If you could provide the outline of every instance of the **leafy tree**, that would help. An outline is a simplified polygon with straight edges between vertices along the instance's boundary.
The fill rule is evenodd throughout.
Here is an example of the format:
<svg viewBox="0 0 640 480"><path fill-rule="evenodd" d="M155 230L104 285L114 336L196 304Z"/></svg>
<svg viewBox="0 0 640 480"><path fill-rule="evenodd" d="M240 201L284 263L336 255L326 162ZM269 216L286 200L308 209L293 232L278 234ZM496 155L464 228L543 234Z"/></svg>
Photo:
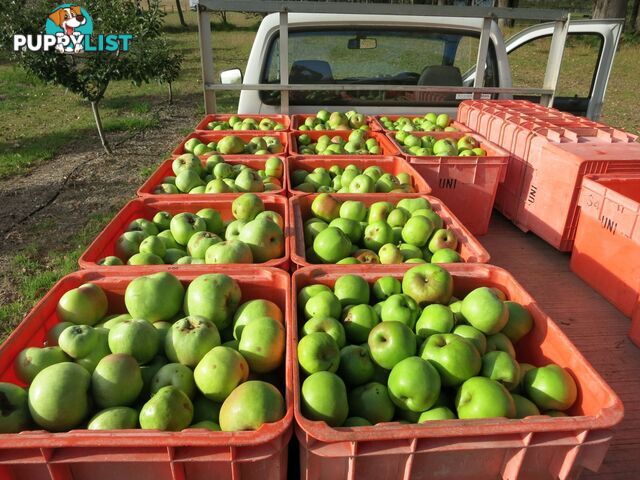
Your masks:
<svg viewBox="0 0 640 480"><path fill-rule="evenodd" d="M176 79L180 71L182 56L172 53L162 34L164 12L159 7L159 0L150 0L149 10L142 10L137 0L86 0L84 6L92 17L94 26L94 34L132 34L133 38L129 43L129 51L103 52L84 52L71 55L58 53L52 50L48 52L13 51L12 43L14 34L42 34L47 16L59 4L59 0L6 0L0 12L0 42L8 47L11 59L35 76L50 84L59 85L79 95L90 103L101 142L106 152L112 153L102 127L99 106L111 81L120 80L131 80L136 86L155 80L169 83Z"/></svg>

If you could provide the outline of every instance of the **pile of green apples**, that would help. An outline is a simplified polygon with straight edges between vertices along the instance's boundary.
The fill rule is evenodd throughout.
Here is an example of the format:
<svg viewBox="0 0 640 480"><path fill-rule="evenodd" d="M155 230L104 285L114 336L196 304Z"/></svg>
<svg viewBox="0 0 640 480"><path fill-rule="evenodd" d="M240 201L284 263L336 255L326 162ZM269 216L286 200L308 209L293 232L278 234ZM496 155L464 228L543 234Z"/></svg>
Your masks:
<svg viewBox="0 0 640 480"><path fill-rule="evenodd" d="M328 135L323 135L318 138L316 142L307 134L302 134L297 137L298 148L298 152L303 155L382 155L382 150L376 138L371 137L367 138L367 133L362 130L353 130L346 141L342 136L337 135L332 137Z"/></svg>
<svg viewBox="0 0 640 480"><path fill-rule="evenodd" d="M96 263L107 266L126 265L197 264L262 263L284 256L284 221L280 214L274 211L265 210L264 202L255 194L247 193L235 198L232 203L233 221L225 223L219 211L213 208L204 208L195 213L183 212L173 215L165 211L157 212L151 220L139 218L132 221L125 232L116 241L114 248L115 255L102 258Z"/></svg>
<svg viewBox="0 0 640 480"><path fill-rule="evenodd" d="M332 427L356 427L388 422L419 423L435 420L497 418L519 419L537 415L563 416L576 400L577 388L574 379L566 370L555 364L540 366L517 362L516 345L533 327L533 317L523 305L506 299L502 290L490 287L475 288L461 300L452 296L453 280L450 274L438 265L427 264L408 269L401 281L391 276L379 277L371 287L361 276L345 275L336 280L333 290L323 284L308 285L298 292L300 331L297 353L301 376L301 407L304 416L310 420L323 421Z"/></svg>
<svg viewBox="0 0 640 480"><path fill-rule="evenodd" d="M244 118L240 118L239 116L233 115L226 121L212 121L207 124L207 129L216 131L225 130L231 130L246 131L250 130L273 131L280 131L285 130L285 126L281 123L269 118L263 118L259 120L250 117Z"/></svg>
<svg viewBox="0 0 640 480"><path fill-rule="evenodd" d="M298 130L303 131L307 131L314 130L318 131L337 130L360 130L365 131L370 130L367 121L366 116L353 110L346 112L329 112L326 110L319 110L315 116L310 116L306 117L303 125L298 126Z"/></svg>
<svg viewBox="0 0 640 480"><path fill-rule="evenodd" d="M395 139L401 144L403 152L418 156L458 156L462 157L473 156L486 156L487 152L481 147L477 139L470 135L464 135L459 139L449 138L437 139L431 136L417 136L405 131L400 131L395 134Z"/></svg>
<svg viewBox="0 0 640 480"><path fill-rule="evenodd" d="M173 176L166 176L153 190L153 194L203 194L276 191L281 189L284 170L284 165L281 159L277 157L271 157L266 160L264 170L255 170L243 164L230 164L225 162L223 157L216 155L211 155L203 162L196 156L190 153L181 155L174 159L172 163Z"/></svg>
<svg viewBox="0 0 640 480"><path fill-rule="evenodd" d="M294 189L309 193L394 193L414 193L411 176L405 172L400 173L396 176L390 173L384 172L380 166L370 166L362 170L355 165L351 164L343 168L338 165L333 165L328 169L319 166L311 171L297 169L291 172L291 184Z"/></svg>
<svg viewBox="0 0 640 480"><path fill-rule="evenodd" d="M266 155L283 153L285 149L278 137L270 136L256 136L247 141L235 135L223 136L219 141L212 141L205 144L198 137L193 137L186 141L184 145L184 151L198 156L206 154L217 153L223 155L237 154L258 155Z"/></svg>
<svg viewBox="0 0 640 480"><path fill-rule="evenodd" d="M368 208L362 201L350 200L342 202L328 194L320 194L312 201L311 210L314 216L306 220L303 227L307 261L312 263L345 264L369 263L374 264L421 263L454 263L463 261L457 250L458 240L454 232L444 226L442 218L435 212L427 199L422 197L402 199L396 205L386 201L375 202Z"/></svg>
<svg viewBox="0 0 640 480"><path fill-rule="evenodd" d="M400 117L394 121L385 116L380 117L379 120L386 130L411 132L412 131L423 131L427 132L434 131L439 131L458 132L457 128L451 126L452 120L447 114L442 114L428 113L422 117L415 117L411 118L405 117Z"/></svg>
<svg viewBox="0 0 640 480"><path fill-rule="evenodd" d="M15 359L15 373L26 388L10 383L0 383L0 395L3 399L3 414L0 418L0 433L14 433L35 428L58 432L79 428L95 430L144 429L179 431L189 428L229 431L255 430L265 423L279 421L285 415L285 403L281 392L272 382L282 381L280 370L284 360L286 339L282 310L269 300L252 300L241 303L243 293L236 280L224 274L206 274L196 278L185 288L179 279L169 273L163 272L136 278L127 285L123 295L127 313L109 315L109 298L98 284L87 283L66 292L56 305L59 322L46 333L46 346L25 348Z"/></svg>

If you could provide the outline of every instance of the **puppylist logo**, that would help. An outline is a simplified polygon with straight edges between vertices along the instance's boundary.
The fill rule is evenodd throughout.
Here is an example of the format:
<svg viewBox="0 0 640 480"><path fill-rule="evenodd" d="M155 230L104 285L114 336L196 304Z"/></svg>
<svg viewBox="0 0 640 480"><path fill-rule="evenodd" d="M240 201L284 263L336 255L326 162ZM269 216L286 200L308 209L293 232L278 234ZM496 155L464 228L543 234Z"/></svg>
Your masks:
<svg viewBox="0 0 640 480"><path fill-rule="evenodd" d="M49 51L53 49L57 52L70 54L84 52L105 52L128 51L130 42L134 36L127 34L104 34L93 35L93 21L91 16L84 7L73 4L62 4L53 9L46 20L45 29L45 34L31 35L14 35L13 51L25 50L34 51Z"/></svg>

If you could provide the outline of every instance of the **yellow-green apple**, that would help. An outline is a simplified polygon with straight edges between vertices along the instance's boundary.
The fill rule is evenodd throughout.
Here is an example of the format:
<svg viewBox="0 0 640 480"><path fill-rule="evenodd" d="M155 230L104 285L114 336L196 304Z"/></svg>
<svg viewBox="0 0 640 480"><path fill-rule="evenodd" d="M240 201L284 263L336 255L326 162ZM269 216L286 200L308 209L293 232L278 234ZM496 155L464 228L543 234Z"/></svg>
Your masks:
<svg viewBox="0 0 640 480"><path fill-rule="evenodd" d="M425 246L433 233L434 227L431 221L427 218L423 216L413 216L404 224L402 231L402 238L406 243L420 247Z"/></svg>
<svg viewBox="0 0 640 480"><path fill-rule="evenodd" d="M364 232L363 241L365 248L375 251L379 251L383 245L393 242L393 230L385 220L379 220L368 224Z"/></svg>
<svg viewBox="0 0 640 480"><path fill-rule="evenodd" d="M149 401L142 406L139 417L139 422L142 429L150 429L164 431L179 431L188 427L191 423L193 416L193 406L190 399L186 394L174 386L167 385L154 394Z"/></svg>
<svg viewBox="0 0 640 480"><path fill-rule="evenodd" d="M62 332L68 327L75 325L70 322L61 322L56 324L47 331L46 338L46 346L58 346L58 340Z"/></svg>
<svg viewBox="0 0 640 480"><path fill-rule="evenodd" d="M463 260L459 253L454 250L447 248L443 248L445 249L438 250L432 255L431 259L431 263L439 264L442 263L458 263L463 262Z"/></svg>
<svg viewBox="0 0 640 480"><path fill-rule="evenodd" d="M375 371L375 367L369 355L368 349L366 345L350 345L346 346L340 350L340 360L337 373L342 378L346 385L353 387L364 384L372 380Z"/></svg>
<svg viewBox="0 0 640 480"><path fill-rule="evenodd" d="M460 419L475 419L505 417L508 418L515 418L516 411L514 402L509 392L503 385L498 382L485 377L473 377L464 382L458 391L456 398L456 410Z"/></svg>
<svg viewBox="0 0 640 480"><path fill-rule="evenodd" d="M441 249L448 248L453 250L457 249L458 241L454 232L448 229L442 228L435 231L432 235L429 241L428 246L429 250L433 253Z"/></svg>
<svg viewBox="0 0 640 480"><path fill-rule="evenodd" d="M425 306L431 303L438 303L447 304L453 293L453 280L449 272L438 265L428 264L424 264L412 268L405 273L402 282L402 291L411 297L421 306Z"/></svg>
<svg viewBox="0 0 640 480"><path fill-rule="evenodd" d="M455 324L453 314L448 306L437 304L433 304L425 307L419 317L416 323L415 328L416 335L423 339L435 334L439 334L450 333Z"/></svg>
<svg viewBox="0 0 640 480"><path fill-rule="evenodd" d="M396 364L391 371L388 380L388 390L390 398L397 407L415 412L422 412L431 408L438 398L440 392L441 384L440 376L434 367L427 361L417 356L413 356L405 359Z"/></svg>
<svg viewBox="0 0 640 480"><path fill-rule="evenodd" d="M261 317L269 317L283 324L283 314L279 307L274 303L268 300L262 299L255 299L246 302L239 306L234 315L233 322L233 335L236 340L240 339L243 329L250 320Z"/></svg>
<svg viewBox="0 0 640 480"><path fill-rule="evenodd" d="M419 417L417 423L421 423L429 421L442 420L455 419L457 418L455 414L449 408L444 406L436 407L429 410L422 412Z"/></svg>
<svg viewBox="0 0 640 480"><path fill-rule="evenodd" d="M380 263L385 264L392 264L403 263L404 259L403 255L399 247L392 243L386 243L380 248L378 253L379 255Z"/></svg>
<svg viewBox="0 0 640 480"><path fill-rule="evenodd" d="M530 332L533 327L533 318L528 310L519 303L511 301L506 301L505 304L508 310L508 319L507 323L502 329L501 333L507 336L514 344L521 340L526 334Z"/></svg>
<svg viewBox="0 0 640 480"><path fill-rule="evenodd" d="M338 346L334 339L326 333L322 332L315 332L301 338L298 344L297 351L300 366L305 373L310 374L321 371L337 372L340 360L340 354Z"/></svg>
<svg viewBox="0 0 640 480"><path fill-rule="evenodd" d="M239 196L232 202L232 213L235 219L247 222L253 220L257 215L265 210L264 203L259 196L253 193L246 193Z"/></svg>
<svg viewBox="0 0 640 480"><path fill-rule="evenodd" d="M436 212L429 208L430 209L418 209L413 212L412 216L422 216L428 218L432 223L434 227L434 231L436 231L443 228L443 220Z"/></svg>
<svg viewBox="0 0 640 480"><path fill-rule="evenodd" d="M236 280L224 274L204 274L194 279L187 288L184 298L183 311L188 315L199 315L213 322L220 331L231 324L233 314L239 305L242 294L239 284Z"/></svg>
<svg viewBox="0 0 640 480"><path fill-rule="evenodd" d="M104 292L98 285L91 283L87 283L64 293L58 302L56 313L60 322L70 322L75 324L94 325L102 318L106 315L108 307L108 301Z"/></svg>
<svg viewBox="0 0 640 480"><path fill-rule="evenodd" d="M334 227L328 227L317 234L313 242L313 250L320 260L324 263L334 263L350 255L352 248L352 244L350 240L342 230Z"/></svg>
<svg viewBox="0 0 640 480"><path fill-rule="evenodd" d="M273 371L281 365L284 359L286 336L284 327L281 322L265 316L251 319L246 325L243 330L239 341L238 351L243 355L249 365L251 372L258 373L265 373Z"/></svg>
<svg viewBox="0 0 640 480"><path fill-rule="evenodd" d="M284 171L284 165L281 159L277 157L269 157L265 163L265 172L267 176L271 177L282 178Z"/></svg>
<svg viewBox="0 0 640 480"><path fill-rule="evenodd" d="M415 335L405 324L397 321L388 321L380 323L373 328L369 334L368 343L371 357L375 363L384 368L390 370L399 362L407 357L414 356L417 348Z"/></svg>
<svg viewBox="0 0 640 480"><path fill-rule="evenodd" d="M171 385L183 391L189 398L193 398L196 393L196 388L193 371L187 366L177 363L169 363L160 367L151 380L150 389L150 393L153 395L165 386Z"/></svg>
<svg viewBox="0 0 640 480"><path fill-rule="evenodd" d="M187 244L187 252L192 258L205 259L205 255L208 248L211 246L221 242L222 240L217 234L207 231L198 231L189 240ZM147 240L153 237L148 237L143 243Z"/></svg>
<svg viewBox="0 0 640 480"><path fill-rule="evenodd" d="M563 368L555 364L549 364L549 365L532 369L527 372L524 378L524 385L527 396L542 410L554 410L563 411L568 409L575 403L577 396L577 387L573 378L569 372Z"/></svg>
<svg viewBox="0 0 640 480"><path fill-rule="evenodd" d="M399 208L394 208L389 214L386 220L388 224L392 227L403 227L412 215L405 209L401 207Z"/></svg>
<svg viewBox="0 0 640 480"><path fill-rule="evenodd" d="M239 192L264 192L265 186L261 178L256 171L247 168L241 171L235 179L235 185Z"/></svg>
<svg viewBox="0 0 640 480"><path fill-rule="evenodd" d="M97 329L87 325L74 325L67 328L61 333L58 341L60 347L66 355L72 358L81 358L87 356L91 351L95 349L99 340L99 333Z"/></svg>
<svg viewBox="0 0 640 480"><path fill-rule="evenodd" d="M389 173L383 173L375 182L375 191L378 193L388 193L400 186L399 180L393 175Z"/></svg>
<svg viewBox="0 0 640 480"><path fill-rule="evenodd" d="M165 336L163 344L165 353L169 361L175 363L179 363L194 368L209 350L221 344L221 339L217 328L214 323L202 317L196 316L188 316L177 321L170 327Z"/></svg>
<svg viewBox="0 0 640 480"><path fill-rule="evenodd" d="M367 207L363 202L359 201L352 200L348 200L343 202L340 206L339 213L339 217L352 220L359 222L365 221L367 214Z"/></svg>
<svg viewBox="0 0 640 480"><path fill-rule="evenodd" d="M518 384L520 378L519 369L519 365L517 361L507 353L503 351L491 351L482 356L482 368L481 372L482 376L495 380L503 384L509 390L513 390Z"/></svg>
<svg viewBox="0 0 640 480"><path fill-rule="evenodd" d="M325 291L323 290L316 293L305 302L304 309L305 317L308 319L316 317L324 317L339 318L342 309L340 301L334 293L330 291Z"/></svg>
<svg viewBox="0 0 640 480"><path fill-rule="evenodd" d="M508 310L501 299L499 299L493 289L486 287L479 287L467 294L462 302L461 312L466 320L473 326L487 335L498 333L506 324L508 320Z"/></svg>
<svg viewBox="0 0 640 480"><path fill-rule="evenodd" d="M371 205L369 209L368 219L367 220L369 224L376 222L382 221L386 221L390 212L394 209L394 205L389 202L380 201L382 202L376 202Z"/></svg>
<svg viewBox="0 0 640 480"><path fill-rule="evenodd" d="M371 193L375 192L375 182L370 176L363 174L358 175L350 182L348 187L349 193L358 193L362 194L367 193Z"/></svg>
<svg viewBox="0 0 640 480"><path fill-rule="evenodd" d="M108 332L108 344L111 352L131 355L137 360L139 364L144 364L151 360L157 353L160 347L160 340L158 331L152 324L145 320L141 319L131 319L123 322L117 325Z"/></svg>
<svg viewBox="0 0 640 480"><path fill-rule="evenodd" d="M326 222L330 222L340 216L340 209L341 207L340 202L330 195L326 193L321 193L312 201L311 210L315 216Z"/></svg>
<svg viewBox="0 0 640 480"><path fill-rule="evenodd" d="M298 292L297 299L298 308L302 311L304 311L306 304L310 298L321 292L326 292L333 293L329 287L325 285L321 284L316 284L310 285L304 287Z"/></svg>
<svg viewBox="0 0 640 480"><path fill-rule="evenodd" d="M251 250L253 261L257 263L261 263L284 256L284 234L281 228L275 223L266 219L254 219L245 225L240 232L239 240L248 245Z"/></svg>
<svg viewBox="0 0 640 480"><path fill-rule="evenodd" d="M348 395L349 414L364 418L373 424L389 422L393 419L395 411L395 407L390 397L386 386L380 383L375 382L371 382L364 385L359 386L350 391Z"/></svg>
<svg viewBox="0 0 640 480"><path fill-rule="evenodd" d="M139 414L137 410L133 408L124 406L119 406L117 407L111 407L97 412L88 422L87 429L92 430L108 430L131 429L137 428L138 424L138 418Z"/></svg>
<svg viewBox="0 0 640 480"><path fill-rule="evenodd" d="M26 384L30 384L35 377L40 371L49 366L58 363L71 361L69 357L59 346L52 346L50 347L29 347L22 350L14 360L14 367L17 377Z"/></svg>
<svg viewBox="0 0 640 480"><path fill-rule="evenodd" d="M213 208L205 208L200 210L196 214L197 216L205 220L206 226L207 231L215 234L220 235L224 232L224 223L222 218L220 212Z"/></svg>
<svg viewBox="0 0 640 480"><path fill-rule="evenodd" d="M284 417L286 408L284 399L276 387L267 382L254 380L245 382L234 390L225 400L220 409L219 419L221 431L238 431L257 430L264 424L278 421Z"/></svg>
<svg viewBox="0 0 640 480"><path fill-rule="evenodd" d="M106 356L100 360L92 374L91 389L93 398L97 406L101 408L105 408L119 406L126 406L134 403L141 391L143 386L143 382L139 366L135 358L129 355L123 354L112 354Z"/></svg>
<svg viewBox="0 0 640 480"><path fill-rule="evenodd" d="M403 294L396 294L391 296L383 302L380 316L382 322L396 321L405 324L409 329L413 330L420 313L418 305L410 296Z"/></svg>
<svg viewBox="0 0 640 480"><path fill-rule="evenodd" d="M329 334L334 340L340 349L346 345L346 336L344 327L339 321L334 318L328 317L314 317L303 324L301 331L301 337L315 332L323 332Z"/></svg>
<svg viewBox="0 0 640 480"><path fill-rule="evenodd" d="M178 244L186 246L190 238L197 232L206 230L207 225L205 220L190 212L182 212L173 217L170 223L170 230L173 237Z"/></svg>
<svg viewBox="0 0 640 480"><path fill-rule="evenodd" d="M454 328L453 333L468 340L475 346L478 351L481 356L486 352L487 342L486 338L484 334L474 327L467 325L461 324L463 325L458 325Z"/></svg>
<svg viewBox="0 0 640 480"><path fill-rule="evenodd" d="M91 375L81 366L72 362L62 362L47 367L38 373L29 387L28 398L28 404L31 417L35 423L46 430L53 432L70 430L80 425L89 413L89 393L91 382Z"/></svg>
<svg viewBox="0 0 640 480"><path fill-rule="evenodd" d="M306 378L303 383L301 389L301 404L303 415L307 418L314 421L323 421L332 427L338 427L342 425L349 413L349 406L345 384L336 374L326 371L321 371L313 374Z"/></svg>
<svg viewBox="0 0 640 480"><path fill-rule="evenodd" d="M142 232L145 237L151 235L157 235L159 232L157 226L153 222L143 218L139 218L132 221L127 228L127 231L138 231Z"/></svg>
<svg viewBox="0 0 640 480"><path fill-rule="evenodd" d="M167 230L170 228L170 220L172 219L172 215L166 211L159 211L153 216L152 221L156 226L159 232Z"/></svg>
<svg viewBox="0 0 640 480"><path fill-rule="evenodd" d="M218 346L209 351L202 359L196 367L194 371L194 377L197 387L204 396L211 400L219 402L224 401L236 387L247 380L249 372L249 367L246 361L242 355L234 349L222 346Z"/></svg>
<svg viewBox="0 0 640 480"><path fill-rule="evenodd" d="M231 240L219 242L209 247L205 253L205 257L204 262L207 264L221 264L244 263L253 263L254 260L251 248L246 243L236 239L231 239Z"/></svg>
<svg viewBox="0 0 640 480"><path fill-rule="evenodd" d="M166 272L160 272L150 275L138 277L130 282L125 291L125 304L128 312L134 318L141 318L151 322L170 320L179 312L184 295L184 288L179 280L171 274Z"/></svg>
<svg viewBox="0 0 640 480"><path fill-rule="evenodd" d="M126 265L157 265L165 263L162 258L154 254L146 253L138 253L129 258Z"/></svg>
<svg viewBox="0 0 640 480"><path fill-rule="evenodd" d="M188 193L192 190L199 187L204 187L205 183L200 176L199 172L192 169L184 169L178 173L175 180L175 185L178 190L183 193Z"/></svg>
<svg viewBox="0 0 640 480"><path fill-rule="evenodd" d="M361 343L366 342L372 329L380 322L379 317L374 308L366 304L348 306L343 312L342 319L347 339L352 343Z"/></svg>
<svg viewBox="0 0 640 480"><path fill-rule="evenodd" d="M428 337L421 347L420 356L424 359L430 361L440 374L443 386L452 387L457 387L470 378L478 375L482 367L482 363L480 355L472 343L465 339L453 334L435 334Z"/></svg>
<svg viewBox="0 0 640 480"><path fill-rule="evenodd" d="M180 172L186 169L192 169L199 173L202 169L202 164L200 160L194 155L190 153L179 155L172 163L172 169L173 173L177 176Z"/></svg>
<svg viewBox="0 0 640 480"><path fill-rule="evenodd" d="M350 305L367 304L369 303L370 297L369 285L361 276L348 274L350 275L343 275L336 280L334 287L334 294L340 301L342 308Z"/></svg>
<svg viewBox="0 0 640 480"><path fill-rule="evenodd" d="M395 207L401 208L407 211L411 214L418 210L426 209L431 210L431 205L427 199L422 197L411 199L409 198L400 200Z"/></svg>

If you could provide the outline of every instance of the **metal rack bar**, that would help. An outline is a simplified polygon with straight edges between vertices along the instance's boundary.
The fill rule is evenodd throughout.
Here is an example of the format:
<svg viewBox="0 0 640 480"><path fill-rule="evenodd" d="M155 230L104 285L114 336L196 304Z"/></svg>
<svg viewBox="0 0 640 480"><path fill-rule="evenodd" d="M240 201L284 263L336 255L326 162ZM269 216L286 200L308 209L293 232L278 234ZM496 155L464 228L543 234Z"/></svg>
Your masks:
<svg viewBox="0 0 640 480"><path fill-rule="evenodd" d="M553 93L542 95L540 104L550 107L552 106L559 77L566 39L568 34L570 20L568 17L566 21L556 21L554 31L552 37L545 75L543 84L543 88L553 91Z"/></svg>

